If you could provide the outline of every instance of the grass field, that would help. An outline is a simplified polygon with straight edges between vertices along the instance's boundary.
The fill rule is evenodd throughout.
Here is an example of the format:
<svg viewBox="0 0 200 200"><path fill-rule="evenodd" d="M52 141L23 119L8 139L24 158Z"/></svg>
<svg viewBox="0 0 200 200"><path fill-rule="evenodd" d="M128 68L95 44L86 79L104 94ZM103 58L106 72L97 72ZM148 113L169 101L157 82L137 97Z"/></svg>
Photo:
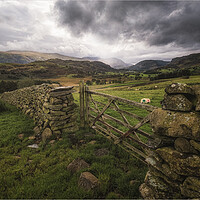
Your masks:
<svg viewBox="0 0 200 200"><path fill-rule="evenodd" d="M137 160L105 138L95 134L92 130L86 129L79 131L74 134L64 134L61 140L57 141L53 144L48 144L40 143L38 149L31 149L26 146L35 142L28 138L33 135L33 129L34 125L32 120L19 112L16 108L10 106L0 114L0 175L0 199L52 199L56 198L60 199L107 198L139 198L138 186L143 182L147 168ZM78 186L78 179L82 171L88 171L94 174L99 180L100 186L94 190L86 191ZM67 169L68 164L76 158L81 158L91 165L89 168L78 172L74 174L70 173ZM95 156L95 152L102 148L106 148L110 154L99 157ZM21 133L25 136L20 137ZM97 141L93 143L89 142Z"/></svg>

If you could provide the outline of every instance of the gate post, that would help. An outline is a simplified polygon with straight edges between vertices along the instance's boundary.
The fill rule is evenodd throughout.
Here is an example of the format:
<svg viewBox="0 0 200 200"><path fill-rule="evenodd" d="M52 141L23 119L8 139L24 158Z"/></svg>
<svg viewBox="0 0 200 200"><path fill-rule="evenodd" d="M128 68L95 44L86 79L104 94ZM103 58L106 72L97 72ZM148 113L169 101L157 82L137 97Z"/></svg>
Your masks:
<svg viewBox="0 0 200 200"><path fill-rule="evenodd" d="M87 126L89 126L89 102L90 98L89 100L89 95L88 91L89 89L87 85L85 85L85 121Z"/></svg>
<svg viewBox="0 0 200 200"><path fill-rule="evenodd" d="M80 81L79 87L80 101L80 127L82 127L82 129L85 125L85 115L84 100L84 95L85 97L84 92L84 81L82 81L84 80Z"/></svg>

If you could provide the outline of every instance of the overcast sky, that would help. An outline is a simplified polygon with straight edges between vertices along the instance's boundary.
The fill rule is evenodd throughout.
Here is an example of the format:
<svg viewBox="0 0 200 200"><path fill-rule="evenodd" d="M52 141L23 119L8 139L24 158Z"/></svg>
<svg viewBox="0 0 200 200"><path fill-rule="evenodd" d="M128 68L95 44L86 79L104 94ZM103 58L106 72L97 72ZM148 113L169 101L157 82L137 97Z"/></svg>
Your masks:
<svg viewBox="0 0 200 200"><path fill-rule="evenodd" d="M15 50L27 50L45 52L54 52L77 57L92 56L96 56L105 58L110 57L116 57L121 59L128 63L134 63L146 59L157 59L170 60L175 57L200 52L200 1L129 1L109 0L105 1L99 0L76 0L15 0L0 0L0 51Z"/></svg>

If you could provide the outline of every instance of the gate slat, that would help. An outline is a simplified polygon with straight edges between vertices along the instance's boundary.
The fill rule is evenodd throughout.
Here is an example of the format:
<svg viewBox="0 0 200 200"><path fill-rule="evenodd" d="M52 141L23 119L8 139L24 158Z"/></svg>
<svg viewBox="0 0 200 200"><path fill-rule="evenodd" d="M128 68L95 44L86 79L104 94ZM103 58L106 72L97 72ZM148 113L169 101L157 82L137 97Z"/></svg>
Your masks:
<svg viewBox="0 0 200 200"><path fill-rule="evenodd" d="M126 103L130 105L136 106L136 107L144 109L148 111L152 111L156 108L158 108L151 105L144 104L129 100L115 96L113 96L106 94L93 91L87 91L91 94L93 94L101 96L107 97L108 99L115 100Z"/></svg>
<svg viewBox="0 0 200 200"><path fill-rule="evenodd" d="M109 107L113 101L114 100L110 100L108 103L102 110L94 120L93 124L91 125L94 125L95 124L98 119L99 121L99 119Z"/></svg>
<svg viewBox="0 0 200 200"><path fill-rule="evenodd" d="M144 118L142 117L141 117L133 113L131 113L127 111L119 109L118 109L121 113L125 114L138 120L142 120ZM93 101L100 105L104 106L107 105L103 103L95 100ZM115 111L117 111L115 107L114 106L110 106L110 110L111 109Z"/></svg>

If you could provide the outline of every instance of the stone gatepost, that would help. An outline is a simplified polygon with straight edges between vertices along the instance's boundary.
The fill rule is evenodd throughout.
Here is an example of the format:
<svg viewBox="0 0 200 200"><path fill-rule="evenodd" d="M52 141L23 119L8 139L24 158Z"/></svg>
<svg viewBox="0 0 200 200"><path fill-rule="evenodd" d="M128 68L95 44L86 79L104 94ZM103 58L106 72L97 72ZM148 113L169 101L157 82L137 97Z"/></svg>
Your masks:
<svg viewBox="0 0 200 200"><path fill-rule="evenodd" d="M148 152L149 157L145 160L149 163L149 170L146 175L144 183L140 187L140 192L143 198L149 199L174 198L200 198L200 111L200 87L191 87L185 84L175 83L168 86L165 90L166 93L162 102L162 108L157 109L152 112L150 121L154 133L154 137L159 139L161 142L157 149Z"/></svg>

